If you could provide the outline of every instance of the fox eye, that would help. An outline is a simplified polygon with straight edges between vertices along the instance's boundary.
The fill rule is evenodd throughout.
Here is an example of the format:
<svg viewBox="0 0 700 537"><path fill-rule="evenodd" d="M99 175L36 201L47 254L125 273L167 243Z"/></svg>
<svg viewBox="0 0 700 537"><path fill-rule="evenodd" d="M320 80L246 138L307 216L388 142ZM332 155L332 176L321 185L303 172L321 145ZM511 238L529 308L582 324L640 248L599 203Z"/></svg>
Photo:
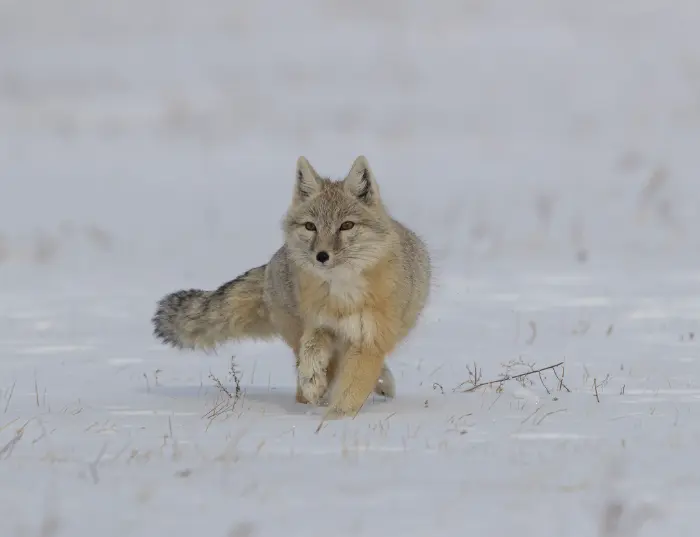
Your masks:
<svg viewBox="0 0 700 537"><path fill-rule="evenodd" d="M351 221L345 221L347 222L343 222L340 227L340 230L344 231L349 230L353 228L355 224Z"/></svg>
<svg viewBox="0 0 700 537"><path fill-rule="evenodd" d="M305 229L309 231L316 231L316 226L311 222L306 222L304 225Z"/></svg>

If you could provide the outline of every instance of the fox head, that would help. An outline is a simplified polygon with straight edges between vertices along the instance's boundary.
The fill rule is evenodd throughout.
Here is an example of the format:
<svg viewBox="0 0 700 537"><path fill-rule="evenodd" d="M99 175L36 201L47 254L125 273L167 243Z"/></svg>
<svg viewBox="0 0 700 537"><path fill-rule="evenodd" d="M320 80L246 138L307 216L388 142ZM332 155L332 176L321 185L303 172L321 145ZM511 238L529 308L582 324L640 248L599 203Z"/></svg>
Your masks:
<svg viewBox="0 0 700 537"><path fill-rule="evenodd" d="M286 246L293 261L301 267L329 277L334 273L348 269L353 272L358 272L373 265L382 258L395 238L390 218L381 201L378 185L365 156L358 156L345 179L336 181L321 177L303 156L298 158L292 204L282 222Z"/></svg>

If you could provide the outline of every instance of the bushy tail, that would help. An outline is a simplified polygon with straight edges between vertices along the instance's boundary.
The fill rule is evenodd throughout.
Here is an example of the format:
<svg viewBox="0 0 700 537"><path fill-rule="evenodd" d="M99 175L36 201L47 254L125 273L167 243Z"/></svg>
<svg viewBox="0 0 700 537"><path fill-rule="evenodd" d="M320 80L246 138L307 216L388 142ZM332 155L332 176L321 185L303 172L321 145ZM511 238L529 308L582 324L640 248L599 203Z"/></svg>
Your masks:
<svg viewBox="0 0 700 537"><path fill-rule="evenodd" d="M210 349L228 340L247 338L268 339L276 335L269 318L269 314L263 299L265 265L249 270L235 279L222 285L214 291L192 290L182 290L167 295L158 302L157 309L152 319L154 327L154 335L165 343L177 348L197 349Z"/></svg>

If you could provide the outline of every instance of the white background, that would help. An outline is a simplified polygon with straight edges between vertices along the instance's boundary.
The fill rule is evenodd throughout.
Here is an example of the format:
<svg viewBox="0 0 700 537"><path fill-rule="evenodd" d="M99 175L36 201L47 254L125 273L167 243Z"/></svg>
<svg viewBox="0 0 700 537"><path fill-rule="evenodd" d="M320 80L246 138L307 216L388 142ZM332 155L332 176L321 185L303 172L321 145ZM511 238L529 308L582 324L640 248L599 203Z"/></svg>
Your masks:
<svg viewBox="0 0 700 537"><path fill-rule="evenodd" d="M695 463L700 435L700 298L700 211L700 6L697 2L566 0L285 2L152 0L94 1L5 0L0 3L0 536L291 536L351 535L696 536L700 475ZM367 155L392 213L427 239L436 269L432 297L420 327L389 361L399 384L396 401L371 400L357 419L331 423L315 434L321 411L294 404L293 357L282 344L228 344L215 355L167 349L152 338L150 320L157 298L181 287L213 288L267 259L281 243L280 220L290 200L296 158L303 153L321 173L342 178L357 155ZM487 381L507 372L503 364L520 359L538 368L565 360L565 391L549 370L541 381L464 394L451 391L477 366ZM211 423L204 417L221 395L209 372L225 382L232 354L242 375L243 401ZM606 513L621 512L618 528L605 529Z"/></svg>

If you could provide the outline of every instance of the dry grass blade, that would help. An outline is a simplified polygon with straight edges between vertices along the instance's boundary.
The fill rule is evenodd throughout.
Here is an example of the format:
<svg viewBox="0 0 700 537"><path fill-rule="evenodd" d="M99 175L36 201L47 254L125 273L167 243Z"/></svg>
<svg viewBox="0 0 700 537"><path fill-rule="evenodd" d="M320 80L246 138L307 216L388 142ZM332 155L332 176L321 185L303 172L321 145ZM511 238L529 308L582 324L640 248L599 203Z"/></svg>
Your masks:
<svg viewBox="0 0 700 537"><path fill-rule="evenodd" d="M12 454L13 450L23 437L25 430L26 426L33 420L30 419L20 428L15 432L15 436L6 444L0 449L0 457L4 457L4 459L8 459Z"/></svg>
<svg viewBox="0 0 700 537"><path fill-rule="evenodd" d="M9 406L13 396L16 384L16 379L13 383L8 395L6 399L6 403L4 409L4 413L7 413Z"/></svg>
<svg viewBox="0 0 700 537"><path fill-rule="evenodd" d="M552 370L555 376L559 382L559 391L563 389L570 393L571 391L566 385L564 382L565 373L565 369L563 365L562 368L562 373L561 378L555 369Z"/></svg>
<svg viewBox="0 0 700 537"><path fill-rule="evenodd" d="M475 391L476 389L502 383L513 380L518 380L531 375L540 373L564 365L564 361L558 363L516 375L505 375L498 379L490 381L473 383L473 385L467 389L461 390L464 393ZM463 382L453 389L453 392L461 389L465 384L469 384L470 381Z"/></svg>
<svg viewBox="0 0 700 537"><path fill-rule="evenodd" d="M212 409L206 413L203 417L207 419L211 422L219 416L226 413L235 410L237 404L242 397L241 378L235 364L235 357L232 357L229 371L229 375L234 385L233 393L214 375L210 373L209 377L214 383L222 395L221 399L216 401Z"/></svg>

